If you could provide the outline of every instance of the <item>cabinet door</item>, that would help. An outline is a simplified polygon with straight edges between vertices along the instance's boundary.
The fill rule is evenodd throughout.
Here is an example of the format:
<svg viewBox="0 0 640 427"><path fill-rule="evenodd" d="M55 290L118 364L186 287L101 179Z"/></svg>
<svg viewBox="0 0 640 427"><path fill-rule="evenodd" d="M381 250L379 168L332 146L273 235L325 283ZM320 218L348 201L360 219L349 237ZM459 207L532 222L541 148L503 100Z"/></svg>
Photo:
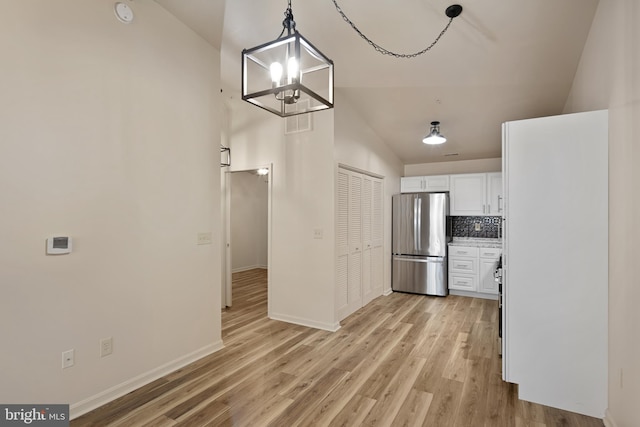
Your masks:
<svg viewBox="0 0 640 427"><path fill-rule="evenodd" d="M349 184L350 172L339 168L337 176L337 207L336 230L336 248L337 254L336 277L336 309L340 320L348 315L349 254Z"/></svg>
<svg viewBox="0 0 640 427"><path fill-rule="evenodd" d="M422 192L426 191L424 185L424 179L420 175L415 177L401 177L401 193Z"/></svg>
<svg viewBox="0 0 640 427"><path fill-rule="evenodd" d="M383 180L338 167L337 179L336 249L337 254L336 275L336 306L338 321L343 319L382 293L384 276L383 244L384 234L383 211L384 207L383 190Z"/></svg>
<svg viewBox="0 0 640 427"><path fill-rule="evenodd" d="M340 168L338 172L337 223L336 244L338 253L336 279L336 306L339 319L342 319L362 307L362 268L363 260L362 205L363 175Z"/></svg>
<svg viewBox="0 0 640 427"><path fill-rule="evenodd" d="M372 216L373 178L366 175L362 175L362 198L361 196L362 205L361 215L362 227L362 305L366 304L372 293L372 279L371 275L372 257Z"/></svg>
<svg viewBox="0 0 640 427"><path fill-rule="evenodd" d="M498 260L496 259L485 259L481 258L480 261L479 292L493 294L498 294L498 287L494 275Z"/></svg>
<svg viewBox="0 0 640 427"><path fill-rule="evenodd" d="M348 232L349 240L349 266L348 289L348 315L362 307L362 275L363 253L362 212L363 186L363 177L360 173L350 172L349 189L349 228Z"/></svg>
<svg viewBox="0 0 640 427"><path fill-rule="evenodd" d="M489 215L498 216L503 216L504 209L502 183L502 173L499 172L495 173L491 173L487 174L487 210Z"/></svg>
<svg viewBox="0 0 640 427"><path fill-rule="evenodd" d="M430 192L440 192L449 191L450 187L449 180L449 175L439 175L435 176L424 176L424 185L425 191Z"/></svg>
<svg viewBox="0 0 640 427"><path fill-rule="evenodd" d="M383 216L384 206L384 189L382 179L374 178L372 180L373 189L372 194L372 210L371 253L371 294L367 295L363 303L366 303L376 297L383 294L384 266L384 220Z"/></svg>
<svg viewBox="0 0 640 427"><path fill-rule="evenodd" d="M487 190L486 179L486 174L461 174L450 176L450 215L455 216L479 216L487 214L486 199Z"/></svg>

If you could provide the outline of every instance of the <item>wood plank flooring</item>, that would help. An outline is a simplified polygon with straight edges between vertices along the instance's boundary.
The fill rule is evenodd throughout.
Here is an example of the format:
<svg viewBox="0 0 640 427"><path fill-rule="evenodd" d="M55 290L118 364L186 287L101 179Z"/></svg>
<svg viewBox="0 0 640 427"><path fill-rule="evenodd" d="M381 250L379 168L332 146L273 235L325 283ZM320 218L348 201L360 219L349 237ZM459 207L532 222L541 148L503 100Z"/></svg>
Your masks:
<svg viewBox="0 0 640 427"><path fill-rule="evenodd" d="M340 331L332 333L267 319L266 270L252 270L233 275L233 307L222 312L222 332L225 348L72 421L70 426L217 426L412 426L533 427L574 426L579 427L604 426L600 420L518 400L516 386L501 381L501 360L497 354L497 302L453 296L442 298L395 293L375 300L343 321Z"/></svg>

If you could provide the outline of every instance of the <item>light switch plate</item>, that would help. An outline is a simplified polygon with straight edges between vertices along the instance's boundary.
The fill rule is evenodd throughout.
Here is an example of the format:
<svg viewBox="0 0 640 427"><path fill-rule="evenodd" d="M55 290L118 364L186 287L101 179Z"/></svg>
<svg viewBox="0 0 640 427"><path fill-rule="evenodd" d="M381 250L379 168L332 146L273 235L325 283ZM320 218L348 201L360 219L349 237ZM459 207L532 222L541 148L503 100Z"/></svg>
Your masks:
<svg viewBox="0 0 640 427"><path fill-rule="evenodd" d="M212 233L210 232L199 232L197 235L197 244L200 245L205 245L212 244Z"/></svg>
<svg viewBox="0 0 640 427"><path fill-rule="evenodd" d="M74 366L75 354L74 349L72 349L66 351L62 353L62 368L65 369Z"/></svg>

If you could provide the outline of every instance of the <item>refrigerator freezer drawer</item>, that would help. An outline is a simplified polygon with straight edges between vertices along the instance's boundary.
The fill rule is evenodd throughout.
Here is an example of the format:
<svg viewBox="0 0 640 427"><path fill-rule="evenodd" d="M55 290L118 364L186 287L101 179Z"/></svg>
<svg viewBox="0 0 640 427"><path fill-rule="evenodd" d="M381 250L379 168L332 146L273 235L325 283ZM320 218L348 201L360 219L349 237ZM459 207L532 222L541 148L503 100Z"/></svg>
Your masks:
<svg viewBox="0 0 640 427"><path fill-rule="evenodd" d="M392 289L396 291L430 295L445 296L448 294L447 278L447 262L446 257L416 257L394 256L392 268Z"/></svg>

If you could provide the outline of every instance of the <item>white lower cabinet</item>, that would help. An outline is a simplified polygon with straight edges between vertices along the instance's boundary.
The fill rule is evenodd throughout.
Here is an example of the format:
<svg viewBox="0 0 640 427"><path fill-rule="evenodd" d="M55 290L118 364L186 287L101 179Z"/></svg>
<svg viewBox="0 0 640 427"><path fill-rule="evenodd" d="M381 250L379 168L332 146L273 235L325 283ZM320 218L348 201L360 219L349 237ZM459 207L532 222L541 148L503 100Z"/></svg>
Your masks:
<svg viewBox="0 0 640 427"><path fill-rule="evenodd" d="M462 246L449 246L449 281L448 286L450 290L459 291L476 294L476 296L494 298L498 293L497 285L494 279L494 273L501 251L499 248L482 248Z"/></svg>
<svg viewBox="0 0 640 427"><path fill-rule="evenodd" d="M479 262L480 266L479 273L479 284L478 291L482 293L494 294L498 295L498 286L494 275L498 262L500 254L500 249L486 248L480 248Z"/></svg>
<svg viewBox="0 0 640 427"><path fill-rule="evenodd" d="M449 248L449 289L473 292L477 291L478 265L478 248L473 247L451 246Z"/></svg>

